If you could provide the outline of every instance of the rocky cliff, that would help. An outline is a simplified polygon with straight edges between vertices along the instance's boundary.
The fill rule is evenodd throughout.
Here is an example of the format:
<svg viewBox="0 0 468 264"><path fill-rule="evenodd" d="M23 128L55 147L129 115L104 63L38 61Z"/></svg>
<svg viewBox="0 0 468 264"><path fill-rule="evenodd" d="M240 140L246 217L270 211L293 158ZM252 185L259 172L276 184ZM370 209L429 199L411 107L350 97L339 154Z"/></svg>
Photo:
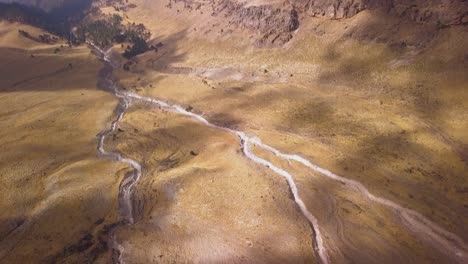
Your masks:
<svg viewBox="0 0 468 264"><path fill-rule="evenodd" d="M232 0L210 0L206 1L186 0L169 0L167 7L177 4L183 3L184 9L197 10L203 6L211 8L212 16L222 17L227 20L229 26L253 31L257 36L257 44L279 46L289 41L292 37L294 31L300 27L301 20L307 17L320 17L334 19L344 19L352 17L365 10L378 10L390 16L396 17L400 20L414 23L431 24L443 27L468 24L468 0L433 0L429 1L423 0L408 1L402 0L306 0L284 1L272 0L254 1Z"/></svg>
<svg viewBox="0 0 468 264"><path fill-rule="evenodd" d="M390 16L396 17L402 21L436 25L441 28L458 25L464 26L468 25L468 0L415 0L411 1L399 0L267 0L246 1L242 0L159 0L168 2L166 6L170 8L174 5L190 11L204 9L209 9L213 17L222 17L229 27L251 31L255 36L256 42L262 46L280 46L288 42L293 36L294 31L298 29L303 19L309 17L320 17L334 19L344 19L352 17L365 10L378 10ZM41 8L48 11L74 8L77 3L88 2L75 0L0 0L0 2L15 2ZM119 0L107 0L106 2L122 2Z"/></svg>
<svg viewBox="0 0 468 264"><path fill-rule="evenodd" d="M401 0L298 0L291 3L294 7L310 15L317 16L325 16L338 19L342 18L351 17L364 10L371 9L380 9L389 14L393 15L416 22L423 23L438 23L444 25L459 25L468 23L468 1L462 0L434 0L430 1L424 0L409 1Z"/></svg>

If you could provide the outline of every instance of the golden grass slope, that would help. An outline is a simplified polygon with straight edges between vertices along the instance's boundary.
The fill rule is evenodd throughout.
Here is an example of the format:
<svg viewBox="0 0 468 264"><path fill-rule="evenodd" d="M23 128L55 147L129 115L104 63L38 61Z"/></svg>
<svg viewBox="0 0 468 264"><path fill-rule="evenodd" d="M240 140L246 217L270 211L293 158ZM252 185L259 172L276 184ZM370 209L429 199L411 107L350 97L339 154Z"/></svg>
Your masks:
<svg viewBox="0 0 468 264"><path fill-rule="evenodd" d="M60 44L50 45L36 43L19 35L17 29L23 29L34 35L43 34L40 30L24 25L0 22L0 106L0 202L0 263L36 263L51 261L77 263L94 258L104 252L98 238L105 226L116 221L119 178L117 171L124 169L115 162L100 159L96 153L96 134L107 125L112 116L116 101L112 96L96 89L97 75L101 65L86 47L60 48ZM98 254L90 253L95 247ZM61 50L54 54L56 48Z"/></svg>
<svg viewBox="0 0 468 264"><path fill-rule="evenodd" d="M142 163L143 175L136 188L134 205L138 210L136 224L119 228L116 234L117 240L122 247L121 260L126 263L287 263L317 263L313 248L312 229L292 199L285 179L269 173L267 169L256 165L242 155L237 138L231 134L214 129L210 129L190 119L144 105L135 104L123 120L118 131L105 144Z"/></svg>
<svg viewBox="0 0 468 264"><path fill-rule="evenodd" d="M336 21L314 18L304 22L291 43L280 49L254 49L242 31L226 34L228 26L216 18L200 19L210 15L183 11L183 3L168 9L161 4L148 1L134 1L138 7L125 14L132 21L144 23L154 34L156 43L162 41L164 48L137 57L130 72L121 71L119 75L125 87L146 95L178 103L208 117L212 122L247 131L260 136L265 142L286 152L301 154L315 163L345 177L362 182L370 191L421 213L468 242L467 149L467 64L465 50L467 33L464 27L455 27L438 31L429 37L424 34L432 31L424 26L412 24L402 26L396 31L385 35L386 41L371 41L363 37L366 33L379 34L377 28L393 19L375 13L363 12L350 20ZM382 236L366 236L348 223L340 242L327 238L325 243L331 247L336 243L346 243L347 239L361 235L365 245L380 245L373 255L359 255L356 248L344 248L343 259L358 261L392 261L392 256L398 255L404 260L431 262L451 262L414 238L407 230L394 231L394 223L379 222L379 215L369 209L367 217L357 221L352 220L360 211L359 206L349 211L349 202L337 202L337 219L348 219L360 227L374 226ZM312 197L317 190L327 191L326 197L338 190L331 186L308 182L302 189L305 197ZM406 40L407 49L401 49L386 44L400 39ZM329 223L329 219L322 208L316 212L321 223ZM314 209L317 205L312 198L306 202ZM304 168L299 168L298 175L308 175ZM407 248L416 255L404 255ZM387 242L376 242L386 236Z"/></svg>

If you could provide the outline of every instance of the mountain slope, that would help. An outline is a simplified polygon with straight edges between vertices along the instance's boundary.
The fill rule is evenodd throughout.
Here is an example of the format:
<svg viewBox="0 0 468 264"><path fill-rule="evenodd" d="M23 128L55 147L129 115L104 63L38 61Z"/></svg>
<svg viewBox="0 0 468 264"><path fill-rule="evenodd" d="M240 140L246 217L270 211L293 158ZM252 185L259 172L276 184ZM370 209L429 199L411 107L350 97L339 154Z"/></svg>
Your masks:
<svg viewBox="0 0 468 264"><path fill-rule="evenodd" d="M185 263L467 263L468 254L468 198L466 194L468 172L468 78L466 1L354 1L293 1L271 0L245 1L132 0L126 1L94 1L91 11L84 14L82 36L93 46L78 42L69 49L63 39L55 43L39 43L33 39L46 33L24 25L5 23L0 25L2 57L8 59L1 69L2 92L0 98L8 108L0 117L4 128L1 145L8 147L0 171L7 190L0 209L0 262ZM122 56L138 42L144 48L130 56ZM132 42L137 31L148 38ZM16 29L32 32L29 39Z"/></svg>

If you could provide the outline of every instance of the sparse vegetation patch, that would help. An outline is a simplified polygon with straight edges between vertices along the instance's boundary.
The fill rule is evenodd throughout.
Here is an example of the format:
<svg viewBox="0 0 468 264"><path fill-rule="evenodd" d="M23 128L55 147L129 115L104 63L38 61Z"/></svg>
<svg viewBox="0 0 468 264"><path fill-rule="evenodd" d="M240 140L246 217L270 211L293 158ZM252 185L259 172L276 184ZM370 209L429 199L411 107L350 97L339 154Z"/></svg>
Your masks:
<svg viewBox="0 0 468 264"><path fill-rule="evenodd" d="M83 42L89 40L99 46L104 47L116 43L128 43L126 50L123 54L127 59L143 53L152 49L147 43L151 36L151 34L143 24L139 24L131 23L124 25L122 17L115 14L114 15L101 19L82 23L76 30L76 37L79 42Z"/></svg>
<svg viewBox="0 0 468 264"><path fill-rule="evenodd" d="M58 42L59 38L55 36L53 36L49 34L43 34L39 35L36 37L32 35L28 32L23 30L18 30L18 33L22 36L37 42L48 44L55 44Z"/></svg>

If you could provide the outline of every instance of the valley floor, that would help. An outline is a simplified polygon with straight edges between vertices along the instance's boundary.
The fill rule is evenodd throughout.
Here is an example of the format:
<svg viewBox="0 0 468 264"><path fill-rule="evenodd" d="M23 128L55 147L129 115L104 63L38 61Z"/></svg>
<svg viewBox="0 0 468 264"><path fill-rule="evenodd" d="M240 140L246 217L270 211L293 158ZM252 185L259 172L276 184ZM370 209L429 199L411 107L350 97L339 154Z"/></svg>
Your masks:
<svg viewBox="0 0 468 264"><path fill-rule="evenodd" d="M213 25L195 20L194 14L182 14L182 3L170 9L158 2L134 0L138 7L121 15L131 22L144 23L163 46L156 52L148 52L133 59L129 70L118 67L110 74L130 104L117 126L104 140L105 149L138 162L142 173L132 190L131 203L135 217L132 224L123 223L119 215L122 205L119 195L132 167L98 154L98 139L117 117L122 106L108 84L102 88L104 64L86 45L71 48L38 44L17 35L18 24L0 23L0 105L0 187L0 263L57 262L61 263L106 262L143 263L461 263L468 261L468 198L467 194L468 148L468 119L467 60L457 55L464 53L467 32L457 27L442 32L424 49L395 50L384 44L356 39L333 39L355 24L376 19L366 12L344 22L312 19L297 31L293 40L282 48L254 48L242 32L234 32L229 38L219 30L227 25ZM121 47L116 45L107 55L119 67L126 62L119 54ZM313 33L318 27L334 34L318 36ZM245 132L248 138L219 128ZM160 107L165 103L181 107Z"/></svg>

